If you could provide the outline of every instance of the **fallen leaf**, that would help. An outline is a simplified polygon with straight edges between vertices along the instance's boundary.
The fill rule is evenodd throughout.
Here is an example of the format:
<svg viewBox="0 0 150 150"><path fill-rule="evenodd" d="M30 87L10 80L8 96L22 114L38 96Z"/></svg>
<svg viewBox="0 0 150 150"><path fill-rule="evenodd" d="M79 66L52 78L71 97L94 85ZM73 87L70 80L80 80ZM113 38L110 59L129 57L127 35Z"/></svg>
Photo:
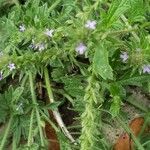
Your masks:
<svg viewBox="0 0 150 150"><path fill-rule="evenodd" d="M123 133L119 138L114 146L114 150L131 150L131 143L129 135L127 133Z"/></svg>
<svg viewBox="0 0 150 150"><path fill-rule="evenodd" d="M144 123L144 118L143 117L139 117L134 119L133 119L129 125L130 128L135 136L139 136L138 135L140 132Z"/></svg>
<svg viewBox="0 0 150 150"><path fill-rule="evenodd" d="M118 139L116 143L117 144L115 144L113 149L116 150L133 150L133 142L129 135L127 133L123 133ZM133 133L136 137L138 136L141 130L144 123L144 119L143 117L139 117L134 119L133 119L129 125L129 126Z"/></svg>
<svg viewBox="0 0 150 150"><path fill-rule="evenodd" d="M60 147L58 139L56 132L52 126L48 123L46 123L45 130L46 135L49 140L48 150L60 150ZM49 111L50 116L52 121L55 122L56 122L51 111Z"/></svg>

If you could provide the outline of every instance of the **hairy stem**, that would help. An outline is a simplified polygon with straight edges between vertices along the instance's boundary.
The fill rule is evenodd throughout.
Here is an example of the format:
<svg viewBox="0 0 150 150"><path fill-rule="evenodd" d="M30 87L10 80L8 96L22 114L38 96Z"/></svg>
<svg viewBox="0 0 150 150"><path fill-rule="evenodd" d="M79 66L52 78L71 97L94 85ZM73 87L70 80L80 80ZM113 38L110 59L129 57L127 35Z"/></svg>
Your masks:
<svg viewBox="0 0 150 150"><path fill-rule="evenodd" d="M43 111L40 111L40 112L46 121L54 128L56 132L59 132L59 130L55 124L49 119L50 118L46 116L48 115L45 115Z"/></svg>
<svg viewBox="0 0 150 150"><path fill-rule="evenodd" d="M7 127L2 140L0 146L0 150L3 150L8 136L11 126L13 119L13 115L11 115L11 116L8 123Z"/></svg>
<svg viewBox="0 0 150 150"><path fill-rule="evenodd" d="M50 12L62 1L60 0L56 0L51 6L49 9L49 13Z"/></svg>
<svg viewBox="0 0 150 150"><path fill-rule="evenodd" d="M28 138L28 145L29 147L32 143L33 141L32 137L33 139L32 135L33 121L34 113L34 109L32 109L30 121L29 133Z"/></svg>
<svg viewBox="0 0 150 150"><path fill-rule="evenodd" d="M12 150L16 150L17 145L16 142L16 138L14 134L13 135L13 139L12 146Z"/></svg>
<svg viewBox="0 0 150 150"><path fill-rule="evenodd" d="M123 15L122 14L121 18L124 22L128 28L128 29L132 29L132 27L128 22L127 18ZM140 42L140 39L134 31L131 32L134 38L139 42Z"/></svg>
<svg viewBox="0 0 150 150"><path fill-rule="evenodd" d="M97 107L97 99L100 95L97 94L100 93L99 88L94 86L97 84L93 78L93 75L89 77L88 81L88 85L86 89L84 99L85 107L84 111L81 116L81 121L82 129L80 138L81 142L81 150L90 150L95 149L95 148L97 141L101 142L99 138L100 132L99 134L98 130L100 127L100 112Z"/></svg>
<svg viewBox="0 0 150 150"><path fill-rule="evenodd" d="M68 138L68 140L69 138L71 142L75 142L74 138L72 136L67 129L64 123L58 110L54 111L53 110L53 114L59 126L63 132ZM44 68L44 74L46 87L49 99L49 102L52 103L54 102L53 92L52 91L49 77L48 70L47 68Z"/></svg>
<svg viewBox="0 0 150 150"><path fill-rule="evenodd" d="M102 35L101 39L104 39L110 35L116 35L114 36L126 33L130 33L131 31L131 33L139 28L131 28L133 27L130 28L116 31L110 31L106 32Z"/></svg>
<svg viewBox="0 0 150 150"><path fill-rule="evenodd" d="M40 123L40 119L41 121L39 111L37 105L36 97L33 84L33 79L32 74L33 73L29 72L29 77L30 85L32 100L33 104L35 107L35 109L37 121L39 131L41 143L41 146L44 146L44 140L43 142L44 136L43 138L43 133Z"/></svg>

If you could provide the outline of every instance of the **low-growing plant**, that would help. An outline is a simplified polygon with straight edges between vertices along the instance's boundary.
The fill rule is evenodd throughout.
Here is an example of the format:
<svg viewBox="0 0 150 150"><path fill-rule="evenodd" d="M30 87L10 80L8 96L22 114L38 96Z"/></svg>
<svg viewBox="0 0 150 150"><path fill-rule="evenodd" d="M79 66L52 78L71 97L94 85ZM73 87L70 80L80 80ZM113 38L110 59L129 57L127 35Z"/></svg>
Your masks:
<svg viewBox="0 0 150 150"><path fill-rule="evenodd" d="M0 122L3 130L0 136L0 150L6 149L9 147L14 150L33 149L48 149L48 140L45 133L45 124L48 123L55 129L61 149L64 150L78 149L82 150L111 149L113 146L106 139L102 130L108 115L108 120L117 120L120 124L131 136L137 149L144 150L145 146L149 146L149 139L147 138L143 141L135 137L129 129L125 122L120 112L122 104L126 102L129 96L128 87L138 87L149 94L150 90L150 19L150 2L142 0L85 0L81 1L75 0L53 0L49 1L41 0L1 0L0 5ZM76 124L73 128L75 129L77 135L71 134L71 132L65 124L59 109L66 100L70 104L72 110L77 114L74 118ZM133 99L130 103L141 110L140 104ZM57 124L53 122L48 111L52 111ZM142 109L142 113L149 114L149 108L147 107ZM67 118L71 117L68 111ZM146 115L147 120L150 117Z"/></svg>

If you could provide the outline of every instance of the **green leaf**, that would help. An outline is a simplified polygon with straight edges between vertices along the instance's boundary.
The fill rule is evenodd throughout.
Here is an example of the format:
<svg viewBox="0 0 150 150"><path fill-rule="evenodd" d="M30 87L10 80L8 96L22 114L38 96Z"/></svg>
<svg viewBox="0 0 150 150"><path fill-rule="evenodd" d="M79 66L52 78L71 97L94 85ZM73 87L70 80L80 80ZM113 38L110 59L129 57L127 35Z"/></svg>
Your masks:
<svg viewBox="0 0 150 150"><path fill-rule="evenodd" d="M110 108L110 111L113 117L116 117L119 113L121 105L121 100L119 96L114 96L112 101L113 101Z"/></svg>
<svg viewBox="0 0 150 150"><path fill-rule="evenodd" d="M144 103L140 103L143 101L140 101L140 97L138 100L138 97L133 94L127 98L126 101L131 104L137 108L138 108L144 112L147 112L148 110L148 105L147 107Z"/></svg>
<svg viewBox="0 0 150 150"><path fill-rule="evenodd" d="M96 49L94 56L93 65L93 70L96 75L100 75L102 78L106 80L107 79L111 79L112 81L113 77L113 74L111 66L110 67L108 57L108 53L107 49L102 45L104 44L99 44L99 45Z"/></svg>
<svg viewBox="0 0 150 150"><path fill-rule="evenodd" d="M129 16L128 14L128 19L131 21L135 21L133 22L138 21L139 21L143 19L144 17L144 10L145 12L143 0L131 0L130 3L130 8L128 12Z"/></svg>
<svg viewBox="0 0 150 150"><path fill-rule="evenodd" d="M114 84L110 84L110 86L109 90L112 96L116 96L117 95L121 97L122 98L124 98L126 96L126 92L124 88L122 87L123 86L117 83L112 83Z"/></svg>
<svg viewBox="0 0 150 150"><path fill-rule="evenodd" d="M45 106L44 108L47 108L52 110L56 110L61 103L62 102L54 102L52 103L51 103Z"/></svg>
<svg viewBox="0 0 150 150"><path fill-rule="evenodd" d="M112 25L116 20L117 22L117 19L127 11L130 7L130 3L128 3L132 0L113 0L113 1L109 9L107 14L108 14L106 19L106 23L108 27Z"/></svg>
<svg viewBox="0 0 150 150"><path fill-rule="evenodd" d="M24 88L23 87L19 87L16 89L15 90L13 93L13 101L17 101L20 97L22 95Z"/></svg>
<svg viewBox="0 0 150 150"><path fill-rule="evenodd" d="M65 90L70 96L75 97L79 97L77 96L83 97L85 93L85 88L86 84L82 81L84 81L84 78L81 76L77 75L75 76L70 76L62 77L61 79L62 81L65 85L64 90L65 88Z"/></svg>
<svg viewBox="0 0 150 150"><path fill-rule="evenodd" d="M141 83L150 82L150 75L142 75L144 76L140 75L142 76L133 77L121 80L116 83L118 83L122 85L138 85L136 84Z"/></svg>

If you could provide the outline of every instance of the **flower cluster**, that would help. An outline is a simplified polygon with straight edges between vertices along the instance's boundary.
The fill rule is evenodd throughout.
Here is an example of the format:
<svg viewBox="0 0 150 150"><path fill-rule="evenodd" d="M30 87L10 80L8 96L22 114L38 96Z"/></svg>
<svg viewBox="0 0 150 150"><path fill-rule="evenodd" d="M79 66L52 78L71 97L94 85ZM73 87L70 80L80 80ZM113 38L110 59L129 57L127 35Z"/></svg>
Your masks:
<svg viewBox="0 0 150 150"><path fill-rule="evenodd" d="M46 49L46 44L44 42L36 43L34 39L32 39L32 41L30 45L29 44L29 48L40 51L44 51L42 50ZM87 46L82 42L81 42L76 46L75 50L77 53L81 55L84 54L87 49ZM87 22L85 24L85 28L90 29L88 30L92 30L96 29L96 22L95 20L91 21L93 20L87 20ZM52 38L53 36L54 30L52 29L48 29L48 28L44 31L46 32L43 32L46 36ZM7 66L10 71L14 71L12 70L16 69L16 67L14 63L9 63L8 66ZM26 28L24 24L20 24L22 25L19 25L19 31L21 32L25 32L26 30ZM3 74L1 70L0 75L0 80L4 79L3 78ZM2 54L4 53L0 52L0 56L4 55Z"/></svg>
<svg viewBox="0 0 150 150"><path fill-rule="evenodd" d="M35 42L32 38L32 42L29 46L29 48L40 51L40 52L44 50L45 48L46 50L46 44L44 42L36 43ZM46 36L50 37L54 36L53 35L54 30L50 29L51 30L47 29L46 30L44 33Z"/></svg>
<svg viewBox="0 0 150 150"><path fill-rule="evenodd" d="M29 48L40 51L40 52L46 49L46 43L44 42L35 43L35 40L32 39L32 43L29 46ZM87 48L86 44L84 42L80 41L75 48L75 50L79 55L83 55L86 52ZM94 20L87 20L84 26L86 29L91 30L95 30L96 28L96 24L98 23ZM126 51L122 51L120 55L120 58L123 63L126 63L128 61L129 57L128 53ZM52 38L53 36L54 30L52 29L48 29L48 28L43 32L47 37ZM147 73L150 74L150 65L143 65L142 67L142 71L143 73ZM15 69L16 69L16 67L14 63L9 63L8 66L9 70L11 71ZM19 31L21 32L25 32L26 30L26 28L24 24L21 24L19 27ZM2 76L2 70L0 73L0 79L1 81L3 77ZM139 52L142 50L139 48L135 51ZM4 55L3 54L0 50L0 56Z"/></svg>
<svg viewBox="0 0 150 150"><path fill-rule="evenodd" d="M46 46L45 43L35 43L35 41L33 39L32 42L29 46L29 48L36 50L43 51L45 48L46 50Z"/></svg>
<svg viewBox="0 0 150 150"><path fill-rule="evenodd" d="M81 42L76 46L75 50L77 53L81 55L84 54L87 49L87 46L82 42ZM85 24L85 28L92 30L96 29L96 21L95 20L91 21L93 20L88 20Z"/></svg>
<svg viewBox="0 0 150 150"><path fill-rule="evenodd" d="M120 57L122 61L122 62L126 63L129 57L128 53L126 52L121 52ZM146 65L143 65L142 67L142 71L143 73L147 73L150 74L150 64ZM137 49L138 53L141 49Z"/></svg>

